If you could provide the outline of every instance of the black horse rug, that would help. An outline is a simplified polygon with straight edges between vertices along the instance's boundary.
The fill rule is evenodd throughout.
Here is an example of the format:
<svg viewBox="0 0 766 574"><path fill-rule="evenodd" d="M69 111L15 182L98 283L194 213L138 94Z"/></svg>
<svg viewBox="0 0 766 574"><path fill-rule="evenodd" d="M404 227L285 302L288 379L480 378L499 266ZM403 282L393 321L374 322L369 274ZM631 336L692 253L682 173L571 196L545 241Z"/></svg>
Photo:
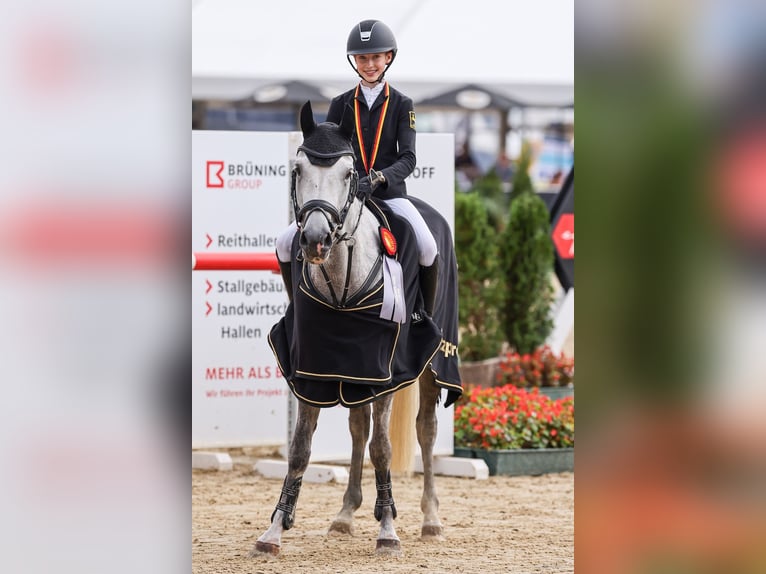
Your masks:
<svg viewBox="0 0 766 574"><path fill-rule="evenodd" d="M368 200L368 205L383 226L391 229L398 246L395 257L402 266L407 319L403 323L382 319L383 285L382 280L340 310L325 300L312 286L300 253L297 233L292 248L293 300L283 317L270 331L268 340L280 368L293 393L299 400L316 407L330 407L340 404L347 407L357 407L414 383L427 367L433 370L437 385L447 390L446 408L463 394L458 365L457 268L450 230L445 220L432 206L414 197L410 197L432 230L439 249L439 277L435 309L432 318L423 312L423 302L419 287L418 251L415 237L408 222L394 215L383 202Z"/></svg>

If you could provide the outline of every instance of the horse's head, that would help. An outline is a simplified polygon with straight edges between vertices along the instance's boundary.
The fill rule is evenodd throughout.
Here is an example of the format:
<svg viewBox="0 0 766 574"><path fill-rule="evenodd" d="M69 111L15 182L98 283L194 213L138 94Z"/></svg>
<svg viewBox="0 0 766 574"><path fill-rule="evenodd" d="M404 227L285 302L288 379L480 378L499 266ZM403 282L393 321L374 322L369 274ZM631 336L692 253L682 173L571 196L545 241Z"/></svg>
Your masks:
<svg viewBox="0 0 766 574"><path fill-rule="evenodd" d="M354 153L351 139L354 132L353 111L347 107L340 125L327 122L315 124L310 101L301 107L300 122L304 140L299 148L292 173L291 193L295 217L300 233L300 245L306 261L316 264L323 263L327 258L335 242L342 237L347 214L356 197L357 175L354 165Z"/></svg>

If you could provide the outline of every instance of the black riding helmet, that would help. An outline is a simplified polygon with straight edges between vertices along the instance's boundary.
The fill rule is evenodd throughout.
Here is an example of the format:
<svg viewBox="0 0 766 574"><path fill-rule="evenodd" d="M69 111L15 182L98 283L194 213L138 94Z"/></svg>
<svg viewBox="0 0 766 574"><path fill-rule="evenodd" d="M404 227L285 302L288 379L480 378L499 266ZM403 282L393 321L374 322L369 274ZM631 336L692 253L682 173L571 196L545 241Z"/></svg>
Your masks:
<svg viewBox="0 0 766 574"><path fill-rule="evenodd" d="M393 33L389 27L379 20L370 19L362 21L352 29L348 37L347 44L347 59L354 70L361 76L354 64L352 55L392 52L392 58L377 81L378 82L382 81L386 72L395 59L397 52L397 44Z"/></svg>

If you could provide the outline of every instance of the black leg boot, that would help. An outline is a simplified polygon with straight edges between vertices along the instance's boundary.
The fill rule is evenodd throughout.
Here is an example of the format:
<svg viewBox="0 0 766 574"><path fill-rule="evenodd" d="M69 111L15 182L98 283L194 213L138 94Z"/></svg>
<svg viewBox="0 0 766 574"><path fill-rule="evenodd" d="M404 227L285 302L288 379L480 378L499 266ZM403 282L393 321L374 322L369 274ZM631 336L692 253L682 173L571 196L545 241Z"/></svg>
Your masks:
<svg viewBox="0 0 766 574"><path fill-rule="evenodd" d="M291 303L293 299L293 293L292 266L292 262L283 262L278 260L279 265L282 277L288 297Z"/></svg>
<svg viewBox="0 0 766 574"><path fill-rule="evenodd" d="M420 288L423 296L425 312L432 317L434 308L436 296L438 280L438 255L431 266L425 267L420 265L419 278Z"/></svg>

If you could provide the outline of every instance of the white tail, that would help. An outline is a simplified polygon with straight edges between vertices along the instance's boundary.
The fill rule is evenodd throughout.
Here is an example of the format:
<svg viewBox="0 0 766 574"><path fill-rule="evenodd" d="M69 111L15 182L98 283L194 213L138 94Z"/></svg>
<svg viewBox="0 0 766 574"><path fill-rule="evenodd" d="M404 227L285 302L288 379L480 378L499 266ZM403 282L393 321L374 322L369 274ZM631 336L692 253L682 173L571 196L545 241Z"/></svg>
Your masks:
<svg viewBox="0 0 766 574"><path fill-rule="evenodd" d="M391 471L408 474L413 473L413 467L416 439L416 428L415 423L419 402L419 381L412 384L394 394L390 424L390 437L392 448Z"/></svg>

